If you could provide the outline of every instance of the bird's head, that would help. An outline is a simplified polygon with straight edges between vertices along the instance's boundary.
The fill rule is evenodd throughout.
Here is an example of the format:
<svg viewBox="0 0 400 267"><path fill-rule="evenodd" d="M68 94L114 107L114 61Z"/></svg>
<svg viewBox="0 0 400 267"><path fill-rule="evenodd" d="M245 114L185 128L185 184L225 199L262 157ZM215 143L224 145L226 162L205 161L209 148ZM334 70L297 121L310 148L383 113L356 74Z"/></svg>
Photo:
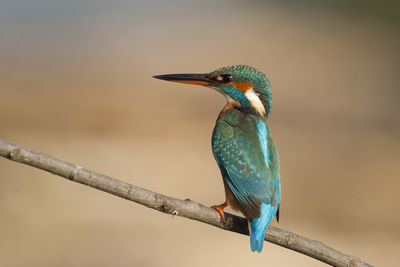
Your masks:
<svg viewBox="0 0 400 267"><path fill-rule="evenodd" d="M271 109L271 91L269 82L264 74L255 68L244 65L232 65L234 66L223 67L209 73L195 74L170 74L153 76L156 78L169 81L206 86L215 89L224 95L230 104L235 105L248 111L257 113L263 117L267 117Z"/></svg>

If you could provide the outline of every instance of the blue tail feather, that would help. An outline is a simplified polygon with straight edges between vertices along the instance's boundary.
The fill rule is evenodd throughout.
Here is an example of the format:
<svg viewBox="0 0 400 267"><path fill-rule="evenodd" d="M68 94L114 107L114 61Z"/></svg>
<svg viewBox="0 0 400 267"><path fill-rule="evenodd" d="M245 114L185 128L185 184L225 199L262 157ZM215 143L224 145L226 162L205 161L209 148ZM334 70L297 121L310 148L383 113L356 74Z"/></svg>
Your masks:
<svg viewBox="0 0 400 267"><path fill-rule="evenodd" d="M270 205L271 204L262 203L261 206L261 215L260 217L256 219L250 220L250 234L251 250L261 252L263 246L265 233L268 227L268 226L272 219L275 215L278 209L278 206Z"/></svg>

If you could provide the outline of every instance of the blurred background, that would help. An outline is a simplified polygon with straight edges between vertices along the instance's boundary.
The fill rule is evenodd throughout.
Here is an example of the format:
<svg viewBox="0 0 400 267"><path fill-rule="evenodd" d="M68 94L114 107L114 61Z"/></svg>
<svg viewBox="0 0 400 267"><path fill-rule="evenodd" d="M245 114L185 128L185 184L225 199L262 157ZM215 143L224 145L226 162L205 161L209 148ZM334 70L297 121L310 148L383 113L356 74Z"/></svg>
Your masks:
<svg viewBox="0 0 400 267"><path fill-rule="evenodd" d="M280 151L282 188L281 221L278 226L320 241L379 266L398 266L400 212L399 208L400 134L399 84L400 4L395 1L215 1L107 1L1 0L0 8L0 138L49 154L145 188L182 199L188 198L210 206L224 201L224 192L219 170L212 156L210 141L215 120L226 101L221 95L207 88L163 82L152 78L156 74L188 72L208 72L225 65L244 64L254 66L265 72L272 84L273 108L268 124ZM266 242L262 254L251 253L248 238L179 217L172 217L96 190L54 176L36 169L0 159L0 266L311 266L323 266L321 262Z"/></svg>

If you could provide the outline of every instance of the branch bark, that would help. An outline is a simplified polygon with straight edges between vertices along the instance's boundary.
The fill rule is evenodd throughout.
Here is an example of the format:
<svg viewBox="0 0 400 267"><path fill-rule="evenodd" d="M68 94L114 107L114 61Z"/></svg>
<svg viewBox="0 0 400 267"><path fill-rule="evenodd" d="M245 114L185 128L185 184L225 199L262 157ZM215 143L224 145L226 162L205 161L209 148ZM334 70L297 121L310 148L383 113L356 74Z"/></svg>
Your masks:
<svg viewBox="0 0 400 267"><path fill-rule="evenodd" d="M241 234L248 235L247 219L227 213L225 213L225 222L221 221L219 214L214 209L189 200L182 200L167 196L141 188L105 175L92 171L71 163L63 161L54 157L22 147L0 139L0 156L16 162L26 164L65 178L72 181L86 185L140 204L153 209L166 213L184 217L206 223L219 228ZM363 266L373 266L360 259L347 255L324 244L322 242L310 239L277 227L269 226L266 235L265 240L278 245L298 252L334 266L354 267Z"/></svg>

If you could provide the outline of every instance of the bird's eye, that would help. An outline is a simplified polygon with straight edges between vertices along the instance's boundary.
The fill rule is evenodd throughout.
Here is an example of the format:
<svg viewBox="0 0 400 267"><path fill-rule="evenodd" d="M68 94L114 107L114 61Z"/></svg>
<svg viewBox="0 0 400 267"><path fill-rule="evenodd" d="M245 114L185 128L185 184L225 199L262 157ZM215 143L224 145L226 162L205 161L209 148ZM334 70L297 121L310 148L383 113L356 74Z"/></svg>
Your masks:
<svg viewBox="0 0 400 267"><path fill-rule="evenodd" d="M220 82L227 83L231 82L233 79L232 75L228 74L224 74L220 76L222 78Z"/></svg>

